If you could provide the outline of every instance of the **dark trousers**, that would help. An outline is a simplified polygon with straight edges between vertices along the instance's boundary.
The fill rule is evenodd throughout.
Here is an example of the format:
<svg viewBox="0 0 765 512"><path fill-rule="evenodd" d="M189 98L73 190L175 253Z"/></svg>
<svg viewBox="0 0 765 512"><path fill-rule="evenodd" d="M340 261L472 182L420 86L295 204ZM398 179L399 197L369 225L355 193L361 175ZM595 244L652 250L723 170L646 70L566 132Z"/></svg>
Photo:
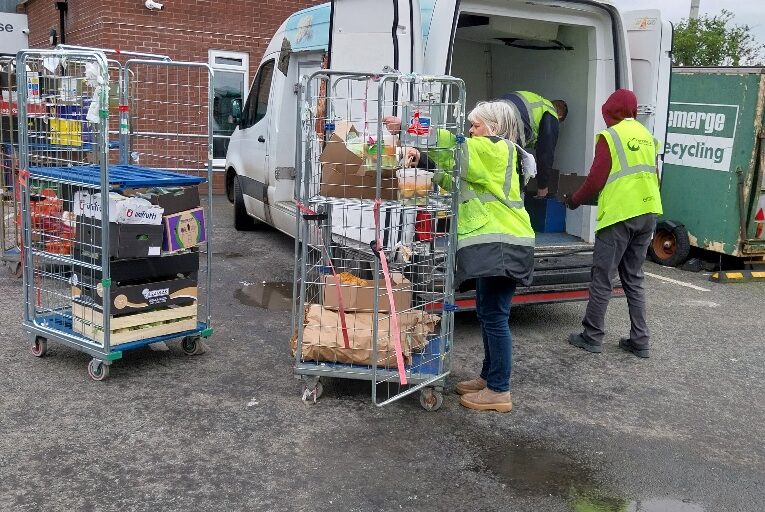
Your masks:
<svg viewBox="0 0 765 512"><path fill-rule="evenodd" d="M645 295L643 285L644 274L642 268L656 225L656 214L646 214L623 221L597 231L593 257L593 266L591 272L590 296L583 322L585 336L591 343L602 344L605 333L604 328L606 311L612 292L612 276L618 272L628 303L631 324L630 337L634 344L647 347L649 343L649 331L646 321Z"/></svg>
<svg viewBox="0 0 765 512"><path fill-rule="evenodd" d="M480 322L484 348L484 358L480 377L487 381L487 387L491 390L497 392L504 392L510 390L510 379L512 363L512 340L509 325L509 321L512 298L515 292L516 284L513 280L503 277L486 277L476 279L476 305L477 315Z"/></svg>

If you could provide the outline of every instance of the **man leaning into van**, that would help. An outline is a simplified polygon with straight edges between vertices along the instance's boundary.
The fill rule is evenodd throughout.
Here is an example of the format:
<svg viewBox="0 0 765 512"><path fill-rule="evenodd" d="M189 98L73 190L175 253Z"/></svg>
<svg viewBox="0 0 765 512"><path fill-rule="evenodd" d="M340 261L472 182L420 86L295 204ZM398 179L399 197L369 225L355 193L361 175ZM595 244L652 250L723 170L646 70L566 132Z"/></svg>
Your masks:
<svg viewBox="0 0 765 512"><path fill-rule="evenodd" d="M653 135L635 118L637 113L637 98L631 90L619 89L610 96L602 107L602 114L608 128L598 133L594 158L588 177L581 187L570 197L565 197L567 208L574 209L598 194L596 234L589 292L590 296L583 322L583 332L569 335L569 343L592 353L602 353L606 311L612 292L611 276L618 271L628 303L631 326L629 337L619 339L619 347L641 358L649 358L649 330L647 325L642 266L655 229L657 215L662 213L658 176L656 167L657 149Z"/></svg>
<svg viewBox="0 0 765 512"><path fill-rule="evenodd" d="M567 104L562 100L548 100L538 94L527 91L518 91L505 95L501 98L512 103L518 108L524 128L525 149L534 153L537 167L537 173L536 178L538 189L536 197L541 199L547 195L549 180L554 164L554 156L559 133L559 125L566 119L568 111Z"/></svg>

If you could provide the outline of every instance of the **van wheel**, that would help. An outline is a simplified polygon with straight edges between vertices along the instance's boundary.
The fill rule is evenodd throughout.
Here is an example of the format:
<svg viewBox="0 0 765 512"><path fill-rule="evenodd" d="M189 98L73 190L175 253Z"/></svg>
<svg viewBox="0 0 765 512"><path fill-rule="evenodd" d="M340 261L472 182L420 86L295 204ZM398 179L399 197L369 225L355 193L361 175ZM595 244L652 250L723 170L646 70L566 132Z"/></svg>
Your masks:
<svg viewBox="0 0 765 512"><path fill-rule="evenodd" d="M240 184L240 179L238 175L234 177L233 189L234 195L234 226L237 231L246 231L254 229L256 221L247 213Z"/></svg>
<svg viewBox="0 0 765 512"><path fill-rule="evenodd" d="M657 226L654 237L649 248L649 255L654 262L667 266L675 267L684 263L688 258L690 251L690 244L688 232L684 226L666 222L660 222Z"/></svg>

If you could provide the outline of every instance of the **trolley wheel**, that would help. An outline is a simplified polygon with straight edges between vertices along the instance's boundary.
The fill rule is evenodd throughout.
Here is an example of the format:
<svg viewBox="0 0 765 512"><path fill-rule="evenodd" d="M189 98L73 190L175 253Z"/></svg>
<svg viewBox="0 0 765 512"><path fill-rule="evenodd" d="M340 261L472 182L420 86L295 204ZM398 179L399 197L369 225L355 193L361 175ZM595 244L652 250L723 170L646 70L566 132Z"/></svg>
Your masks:
<svg viewBox="0 0 765 512"><path fill-rule="evenodd" d="M660 222L657 226L654 237L649 248L649 254L652 260L662 265L674 267L678 266L685 262L689 255L690 251L690 242L688 232L684 226L666 222Z"/></svg>
<svg viewBox="0 0 765 512"><path fill-rule="evenodd" d="M443 396L442 392L429 387L422 389L420 395L420 403L423 408L427 411L437 411L442 406L443 402Z"/></svg>
<svg viewBox="0 0 765 512"><path fill-rule="evenodd" d="M254 229L257 225L257 221L247 213L247 210L244 201L239 176L235 174L233 182L234 208L234 226L237 231L249 231Z"/></svg>
<svg viewBox="0 0 765 512"><path fill-rule="evenodd" d="M23 277L23 266L22 262L17 262L13 267L13 268L12 272L15 277L19 278Z"/></svg>
<svg viewBox="0 0 765 512"><path fill-rule="evenodd" d="M36 357L42 357L46 355L47 351L47 339L40 336L37 336L34 341L31 347L31 353Z"/></svg>
<svg viewBox="0 0 765 512"><path fill-rule="evenodd" d="M106 379L109 375L109 366L102 361L94 358L88 364L88 373L91 378L96 381L101 381Z"/></svg>
<svg viewBox="0 0 765 512"><path fill-rule="evenodd" d="M321 381L317 379L315 383L308 381L304 381L303 384L302 400L306 403L314 403L322 396L323 392L323 385Z"/></svg>
<svg viewBox="0 0 765 512"><path fill-rule="evenodd" d="M203 351L202 344L199 336L187 336L182 339L181 344L182 349L185 354L191 356L201 354Z"/></svg>

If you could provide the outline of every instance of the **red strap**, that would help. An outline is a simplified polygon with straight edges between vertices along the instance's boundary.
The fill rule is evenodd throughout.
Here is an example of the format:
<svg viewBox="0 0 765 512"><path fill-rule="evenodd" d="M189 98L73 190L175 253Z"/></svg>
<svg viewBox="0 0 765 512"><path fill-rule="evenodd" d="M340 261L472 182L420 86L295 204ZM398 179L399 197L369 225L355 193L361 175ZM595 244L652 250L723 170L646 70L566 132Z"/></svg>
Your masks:
<svg viewBox="0 0 765 512"><path fill-rule="evenodd" d="M28 170L24 169L20 169L18 173L19 181L20 184L25 187L27 186L27 179L30 175Z"/></svg>
<svg viewBox="0 0 765 512"><path fill-rule="evenodd" d="M340 317L344 346L346 349L350 349L350 344L343 300L342 295L340 278L339 280L336 271L329 253L325 248L327 261L335 280L335 287L338 303L339 317ZM297 207L300 212L307 215L317 215L317 213L300 202L298 202Z"/></svg>
<svg viewBox="0 0 765 512"><path fill-rule="evenodd" d="M407 385L407 380L401 344L400 333L398 321L398 314L395 305L390 275L386 258L381 241L378 236L376 243L376 249L378 252L386 287L388 299L391 311L391 334L393 338L397 365L401 385ZM379 218L379 212L381 201L378 197L374 205L374 218L376 230L378 234L380 225Z"/></svg>

